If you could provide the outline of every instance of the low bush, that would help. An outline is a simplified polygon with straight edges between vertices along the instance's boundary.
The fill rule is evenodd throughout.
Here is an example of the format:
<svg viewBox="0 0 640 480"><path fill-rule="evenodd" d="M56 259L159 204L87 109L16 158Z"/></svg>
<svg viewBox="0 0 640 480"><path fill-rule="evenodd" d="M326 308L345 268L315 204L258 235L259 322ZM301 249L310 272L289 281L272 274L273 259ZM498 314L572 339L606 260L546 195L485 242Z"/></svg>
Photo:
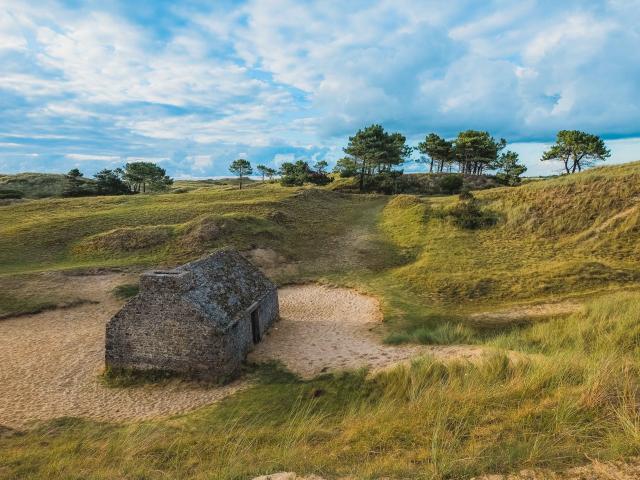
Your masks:
<svg viewBox="0 0 640 480"><path fill-rule="evenodd" d="M490 210L481 208L479 202L469 193L470 196L465 195L465 199L460 201L448 210L448 214L452 219L455 225L461 228L468 229L477 229L492 226L497 222L497 215Z"/></svg>
<svg viewBox="0 0 640 480"><path fill-rule="evenodd" d="M412 337L409 333L405 332L393 332L384 339L384 343L392 345L397 345L405 343L408 343L412 341Z"/></svg>
<svg viewBox="0 0 640 480"><path fill-rule="evenodd" d="M113 293L117 298L122 299L128 299L133 297L138 294L139 290L139 284L123 284L117 286L113 289Z"/></svg>
<svg viewBox="0 0 640 480"><path fill-rule="evenodd" d="M448 174L443 176L438 180L438 184L440 188L443 193L452 194L458 193L462 188L464 183L464 179L462 175L456 174Z"/></svg>
<svg viewBox="0 0 640 480"><path fill-rule="evenodd" d="M20 199L24 197L24 192L20 191L21 190L7 189L0 189L0 199Z"/></svg>

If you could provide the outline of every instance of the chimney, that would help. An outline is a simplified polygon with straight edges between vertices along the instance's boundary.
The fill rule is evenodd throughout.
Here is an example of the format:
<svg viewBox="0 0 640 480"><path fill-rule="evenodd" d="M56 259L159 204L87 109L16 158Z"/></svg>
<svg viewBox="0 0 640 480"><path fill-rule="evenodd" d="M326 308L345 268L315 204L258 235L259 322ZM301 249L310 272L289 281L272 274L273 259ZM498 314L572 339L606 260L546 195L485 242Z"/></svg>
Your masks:
<svg viewBox="0 0 640 480"><path fill-rule="evenodd" d="M179 270L155 270L143 273L140 279L140 289L142 293L147 292L162 292L168 294L177 294L185 292L189 290L193 287L193 275L191 271L185 270Z"/></svg>

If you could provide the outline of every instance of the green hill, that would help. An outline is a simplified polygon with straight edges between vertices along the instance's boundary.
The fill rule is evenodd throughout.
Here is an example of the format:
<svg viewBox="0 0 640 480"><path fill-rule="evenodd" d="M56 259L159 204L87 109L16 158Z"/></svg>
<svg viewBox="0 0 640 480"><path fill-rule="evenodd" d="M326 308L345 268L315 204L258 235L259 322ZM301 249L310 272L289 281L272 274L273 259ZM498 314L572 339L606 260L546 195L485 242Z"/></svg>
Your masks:
<svg viewBox="0 0 640 480"><path fill-rule="evenodd" d="M36 309L71 299L55 297L55 284L47 291L47 271L115 267L137 270L153 265L180 263L229 244L250 254L258 249L273 251L280 261L261 265L279 283L314 280L355 287L381 298L388 341L440 344L480 344L497 350L488 361L442 363L427 359L370 377L364 372L348 372L302 381L276 367L259 369L257 384L225 401L175 418L120 425L68 419L50 422L28 432L0 438L0 472L18 478L78 477L90 471L95 478L126 477L151 478L246 478L271 471L286 470L334 477L457 478L537 467L560 468L581 463L586 458L610 460L640 455L640 241L640 162L503 188L474 192L479 210L496 224L476 229L461 228L456 222L461 200L456 196L441 197L354 195L323 189L282 187L274 184L255 184L246 189L190 184L186 193L137 196L51 199L0 206L0 314ZM572 314L497 319L490 312L570 299L586 305Z"/></svg>
<svg viewBox="0 0 640 480"><path fill-rule="evenodd" d="M15 190L23 192L25 198L61 197L67 183L66 176L61 174L29 173L18 173L20 174L8 175L0 174L0 191L5 190ZM78 181L86 183L93 183L92 180L82 178Z"/></svg>

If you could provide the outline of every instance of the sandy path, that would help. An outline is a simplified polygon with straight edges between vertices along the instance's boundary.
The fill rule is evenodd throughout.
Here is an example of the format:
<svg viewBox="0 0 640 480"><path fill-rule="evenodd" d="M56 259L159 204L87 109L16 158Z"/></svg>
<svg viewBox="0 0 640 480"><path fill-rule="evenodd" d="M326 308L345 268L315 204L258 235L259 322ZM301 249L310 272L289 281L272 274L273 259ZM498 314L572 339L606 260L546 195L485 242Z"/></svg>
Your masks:
<svg viewBox="0 0 640 480"><path fill-rule="evenodd" d="M308 378L326 371L364 367L379 369L421 355L428 354L442 358L475 358L483 354L483 348L470 346L393 346L380 344L380 337L371 331L382 321L378 301L349 289L312 285L301 285L282 288L279 292L281 320L275 324L267 336L248 357L250 361L261 362L277 359L290 370Z"/></svg>
<svg viewBox="0 0 640 480"><path fill-rule="evenodd" d="M123 304L109 293L116 285L129 282L131 278L121 274L61 278L61 288L74 288L79 296L99 301L99 304L86 304L79 307L49 311L34 315L23 316L0 321L0 425L18 428L25 426L29 421L67 416L81 416L104 420L143 419L180 412L213 402L240 388L240 384L208 389L200 385L175 382L168 385L117 389L104 387L97 378L104 366L104 324Z"/></svg>

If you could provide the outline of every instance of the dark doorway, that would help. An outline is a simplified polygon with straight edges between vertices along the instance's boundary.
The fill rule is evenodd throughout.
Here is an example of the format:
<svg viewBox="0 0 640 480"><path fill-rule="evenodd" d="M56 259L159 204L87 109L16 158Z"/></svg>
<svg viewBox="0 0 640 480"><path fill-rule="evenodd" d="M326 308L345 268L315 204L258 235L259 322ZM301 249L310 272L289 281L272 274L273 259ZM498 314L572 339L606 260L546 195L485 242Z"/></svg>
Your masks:
<svg viewBox="0 0 640 480"><path fill-rule="evenodd" d="M253 342L255 344L259 343L261 339L260 327L258 309L256 309L251 312L251 326Z"/></svg>

